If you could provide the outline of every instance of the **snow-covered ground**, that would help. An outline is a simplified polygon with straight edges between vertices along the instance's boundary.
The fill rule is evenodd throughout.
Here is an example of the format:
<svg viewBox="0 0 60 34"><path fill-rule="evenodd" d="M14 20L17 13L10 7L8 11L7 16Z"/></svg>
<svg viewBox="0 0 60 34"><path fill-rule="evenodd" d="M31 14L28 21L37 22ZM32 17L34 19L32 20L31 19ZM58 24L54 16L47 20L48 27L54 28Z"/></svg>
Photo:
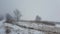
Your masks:
<svg viewBox="0 0 60 34"><path fill-rule="evenodd" d="M4 21L0 21L0 34L6 34L5 31L5 29L6 31L5 26L7 26L11 27L11 33L9 34L19 34L17 33L24 34L45 34L43 32L34 30L24 28L18 27L18 26L6 23L2 23L6 20L2 20Z"/></svg>
<svg viewBox="0 0 60 34"><path fill-rule="evenodd" d="M17 33L22 34L45 34L45 32L35 30L23 28L16 25L11 24L7 23L4 23L5 20L1 20L3 21L0 21L0 34L5 34L6 28L5 30L5 26L7 26L11 27L11 31L10 34L19 34ZM38 28L37 25L38 24L32 23L33 24L30 23L29 22L28 25L26 24L27 22L26 23L20 22L18 22L18 24L23 25L28 27L29 26L33 27ZM55 28L56 27L60 27L60 25L56 24ZM41 25L39 25L41 27L45 25L43 25L39 24ZM55 27L51 26L50 27L54 28ZM30 24L31 24L30 26L29 24ZM47 25L44 26L47 26L48 27Z"/></svg>
<svg viewBox="0 0 60 34"><path fill-rule="evenodd" d="M56 24L56 27L60 27L60 24Z"/></svg>

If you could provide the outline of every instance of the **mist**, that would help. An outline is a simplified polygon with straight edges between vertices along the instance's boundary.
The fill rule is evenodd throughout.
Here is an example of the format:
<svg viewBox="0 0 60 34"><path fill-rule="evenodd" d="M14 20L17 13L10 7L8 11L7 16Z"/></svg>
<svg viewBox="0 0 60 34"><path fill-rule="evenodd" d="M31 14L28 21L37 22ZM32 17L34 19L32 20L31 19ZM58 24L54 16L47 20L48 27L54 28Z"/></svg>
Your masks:
<svg viewBox="0 0 60 34"><path fill-rule="evenodd" d="M60 18L59 13L60 15L60 9L59 11L60 7L60 1L59 3L60 0L0 0L0 14L6 15L4 14L9 13L12 15L13 15L13 11L16 9L18 9L22 14L23 15L21 19L26 20L35 20L36 15L38 15L43 19L41 20L50 21L59 21L60 23Z"/></svg>

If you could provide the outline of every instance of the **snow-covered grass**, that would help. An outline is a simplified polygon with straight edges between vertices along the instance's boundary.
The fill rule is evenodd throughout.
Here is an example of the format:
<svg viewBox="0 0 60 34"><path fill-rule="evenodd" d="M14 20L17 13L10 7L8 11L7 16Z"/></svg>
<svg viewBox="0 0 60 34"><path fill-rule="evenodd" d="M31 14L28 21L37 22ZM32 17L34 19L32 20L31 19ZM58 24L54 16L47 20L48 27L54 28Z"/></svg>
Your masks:
<svg viewBox="0 0 60 34"><path fill-rule="evenodd" d="M42 32L30 29L22 28L16 25L11 24L7 23L4 23L5 20L1 20L3 21L0 21L0 34L5 34L5 26L7 26L11 27L11 33L9 34L18 34L16 33L25 34L31 34L29 33L34 34L45 34ZM28 25L26 24L23 25L26 25L28 28ZM22 25L23 23L19 23ZM29 26L30 26L30 25L29 24ZM35 24L35 26L36 26L36 25Z"/></svg>
<svg viewBox="0 0 60 34"><path fill-rule="evenodd" d="M23 28L18 26L14 24L4 23L5 20L1 20L3 21L0 21L0 34L5 34L5 26L7 26L11 27L11 33L9 34L18 34L16 33L25 34L31 34L29 33L34 34L45 34L45 33L40 31L29 29ZM17 22L18 24L29 27L29 26L32 27L37 28L35 29L42 27L42 26L47 27L51 28L49 27L53 28L56 27L60 27L60 25L56 24L55 26L50 26L42 24L31 23L25 22L27 23L23 22Z"/></svg>

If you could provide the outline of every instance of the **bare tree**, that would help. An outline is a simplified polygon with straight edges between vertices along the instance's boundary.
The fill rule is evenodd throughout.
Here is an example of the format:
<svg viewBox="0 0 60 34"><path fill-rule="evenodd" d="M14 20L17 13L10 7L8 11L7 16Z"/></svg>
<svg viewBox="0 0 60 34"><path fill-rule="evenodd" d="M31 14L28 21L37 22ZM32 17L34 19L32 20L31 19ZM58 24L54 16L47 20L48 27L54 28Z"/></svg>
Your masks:
<svg viewBox="0 0 60 34"><path fill-rule="evenodd" d="M6 15L6 23L11 23L15 20L14 19L8 12Z"/></svg>
<svg viewBox="0 0 60 34"><path fill-rule="evenodd" d="M4 16L2 15L0 15L0 20L1 22L4 18Z"/></svg>
<svg viewBox="0 0 60 34"><path fill-rule="evenodd" d="M41 17L37 15L35 20L38 21L42 20L41 19Z"/></svg>
<svg viewBox="0 0 60 34"><path fill-rule="evenodd" d="M14 13L16 17L17 21L19 21L22 15L20 11L16 9L14 12Z"/></svg>

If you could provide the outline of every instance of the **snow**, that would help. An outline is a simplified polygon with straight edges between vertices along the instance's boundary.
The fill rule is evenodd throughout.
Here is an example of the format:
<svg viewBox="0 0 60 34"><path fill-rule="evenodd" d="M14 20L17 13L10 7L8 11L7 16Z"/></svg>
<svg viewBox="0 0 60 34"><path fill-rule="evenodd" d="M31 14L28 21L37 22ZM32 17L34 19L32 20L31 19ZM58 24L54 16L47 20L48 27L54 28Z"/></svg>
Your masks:
<svg viewBox="0 0 60 34"><path fill-rule="evenodd" d="M46 34L43 32L30 29L23 28L16 25L11 24L7 23L4 23L5 20L1 20L3 21L0 21L0 34L5 34L5 29L6 31L5 26L7 26L11 27L11 33L9 34L18 34L16 33L23 34ZM23 25L28 27L29 26L37 28L37 24L33 23L32 24L31 23L28 23L28 25L26 24L28 22L25 23L21 22L23 23L19 22L18 23L18 24ZM47 26L48 28L48 25L40 25L42 24L38 25L42 27L43 26ZM55 27L60 27L60 24L59 26L57 23ZM53 29L53 26L49 26L52 27ZM29 24L30 24L31 24L30 26Z"/></svg>
<svg viewBox="0 0 60 34"><path fill-rule="evenodd" d="M9 34L18 34L16 33L23 34L45 34L42 32L38 31L29 29L18 27L18 26L6 23L3 22L6 20L2 20L1 22L0 20L0 34L5 34L5 29L6 31L5 26L7 26L11 27L11 33ZM29 26L27 24L24 25ZM22 22L21 24L23 24ZM36 27L36 24L35 25Z"/></svg>
<svg viewBox="0 0 60 34"><path fill-rule="evenodd" d="M60 24L56 24L56 27L60 27Z"/></svg>

